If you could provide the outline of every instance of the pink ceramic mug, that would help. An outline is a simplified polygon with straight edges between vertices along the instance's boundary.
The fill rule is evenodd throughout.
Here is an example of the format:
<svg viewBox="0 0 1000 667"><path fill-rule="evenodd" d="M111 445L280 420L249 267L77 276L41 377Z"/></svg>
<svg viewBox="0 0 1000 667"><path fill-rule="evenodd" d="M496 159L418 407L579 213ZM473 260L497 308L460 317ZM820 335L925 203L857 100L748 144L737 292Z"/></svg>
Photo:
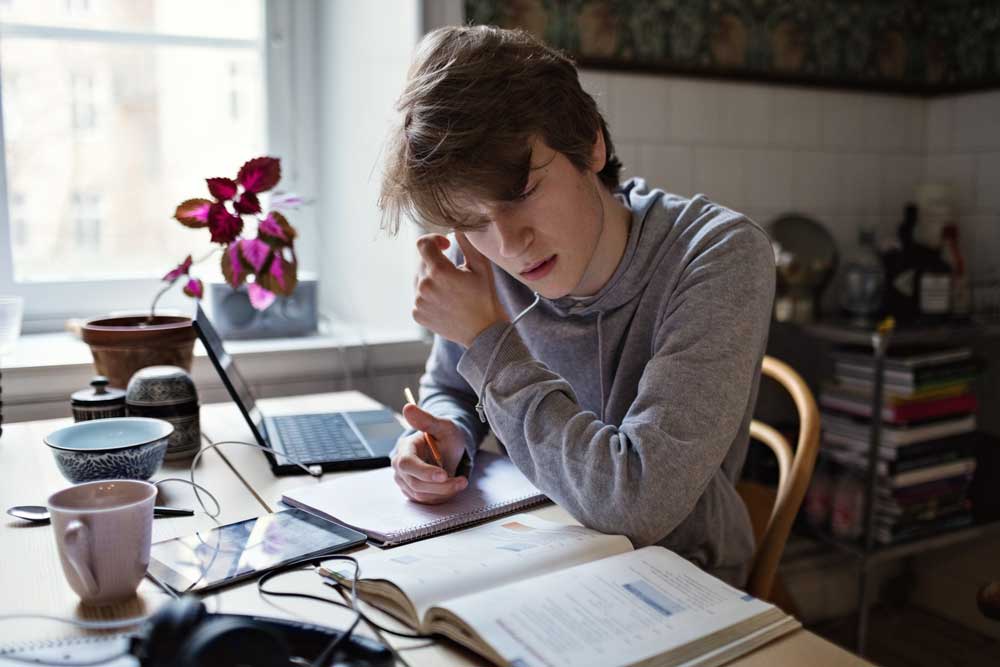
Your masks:
<svg viewBox="0 0 1000 667"><path fill-rule="evenodd" d="M52 494L47 501L54 535L65 577L84 603L96 605L110 604L131 597L145 574L149 563L154 503L157 488L148 482L133 480L103 480L75 485Z"/></svg>

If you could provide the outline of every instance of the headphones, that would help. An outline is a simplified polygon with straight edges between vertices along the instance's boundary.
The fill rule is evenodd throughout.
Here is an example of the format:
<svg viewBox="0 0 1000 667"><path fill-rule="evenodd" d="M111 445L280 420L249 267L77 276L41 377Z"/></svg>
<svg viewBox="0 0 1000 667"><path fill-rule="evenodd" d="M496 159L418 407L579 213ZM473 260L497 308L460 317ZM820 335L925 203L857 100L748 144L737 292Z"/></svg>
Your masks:
<svg viewBox="0 0 1000 667"><path fill-rule="evenodd" d="M186 596L169 602L150 618L142 633L131 639L128 653L138 658L142 667L282 667L294 664L311 664L336 641L342 641L323 666L387 667L393 663L393 654L387 647L364 637L350 636L343 638L340 630L289 620L245 615L208 613L203 603L193 596Z"/></svg>

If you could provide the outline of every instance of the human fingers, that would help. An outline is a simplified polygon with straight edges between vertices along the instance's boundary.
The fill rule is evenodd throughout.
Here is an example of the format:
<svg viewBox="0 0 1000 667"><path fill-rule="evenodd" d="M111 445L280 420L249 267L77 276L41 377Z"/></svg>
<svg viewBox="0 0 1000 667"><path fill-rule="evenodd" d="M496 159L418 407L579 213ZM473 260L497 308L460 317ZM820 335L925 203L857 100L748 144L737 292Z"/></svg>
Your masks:
<svg viewBox="0 0 1000 667"><path fill-rule="evenodd" d="M394 477L396 484L408 497L419 502L429 503L442 502L449 499L467 487L468 481L463 477L450 478L443 482L426 482L414 477L409 476L397 470Z"/></svg>
<svg viewBox="0 0 1000 667"><path fill-rule="evenodd" d="M454 425L452 421L448 419L441 419L414 404L405 404L402 413L404 418L411 427L417 430L425 432L438 440L449 438L454 435Z"/></svg>
<svg viewBox="0 0 1000 667"><path fill-rule="evenodd" d="M440 234L426 234L418 238L416 242L418 251L422 259L429 269L445 270L455 269L454 264L444 255L443 250L447 249L450 245L450 241L444 236Z"/></svg>
<svg viewBox="0 0 1000 667"><path fill-rule="evenodd" d="M455 237L464 256L466 266L476 272L482 269L489 270L491 266L490 260L477 249L468 239L464 233L460 232L456 232Z"/></svg>

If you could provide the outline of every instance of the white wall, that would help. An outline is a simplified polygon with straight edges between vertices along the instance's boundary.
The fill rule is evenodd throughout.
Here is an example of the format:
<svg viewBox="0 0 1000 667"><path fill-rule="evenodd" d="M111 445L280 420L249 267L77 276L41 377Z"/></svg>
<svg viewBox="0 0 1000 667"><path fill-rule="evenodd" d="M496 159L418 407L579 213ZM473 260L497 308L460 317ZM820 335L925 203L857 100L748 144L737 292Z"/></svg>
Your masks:
<svg viewBox="0 0 1000 667"><path fill-rule="evenodd" d="M997 262L1000 251L1000 91L937 98L927 102L927 151L924 169L926 178L953 181L958 191L963 247L973 272L981 274L992 271L995 278L1000 278L1000 267Z"/></svg>
<svg viewBox="0 0 1000 667"><path fill-rule="evenodd" d="M653 185L684 195L703 193L718 202L745 213L765 226L781 213L792 211L808 214L825 225L841 245L853 244L858 226L872 224L889 233L901 218L903 207L923 175L926 137L926 102L917 98L743 83L731 83L664 76L615 74L589 71L582 75L584 87L598 98L626 167L626 176L641 175Z"/></svg>
<svg viewBox="0 0 1000 667"><path fill-rule="evenodd" d="M972 271L981 274L992 269L1000 248L1000 91L929 99L890 95L655 76L584 71L580 79L604 111L628 176L641 175L654 185L686 196L700 192L767 225L778 214L792 210L811 215L828 228L843 248L852 247L859 226L876 226L884 236L893 236L905 203L914 199L914 187L924 181L949 181L957 188L963 249Z"/></svg>
<svg viewBox="0 0 1000 667"><path fill-rule="evenodd" d="M368 2L319 2L317 26L320 53L318 109L320 170L318 194L320 241L321 308L338 319L364 323L365 327L396 328L417 331L409 315L412 307L412 279L416 266L413 231L409 227L396 239L389 239L380 232L377 202L380 180L379 157L394 114L394 103L401 90L418 35L420 21L417 1L380 0Z"/></svg>

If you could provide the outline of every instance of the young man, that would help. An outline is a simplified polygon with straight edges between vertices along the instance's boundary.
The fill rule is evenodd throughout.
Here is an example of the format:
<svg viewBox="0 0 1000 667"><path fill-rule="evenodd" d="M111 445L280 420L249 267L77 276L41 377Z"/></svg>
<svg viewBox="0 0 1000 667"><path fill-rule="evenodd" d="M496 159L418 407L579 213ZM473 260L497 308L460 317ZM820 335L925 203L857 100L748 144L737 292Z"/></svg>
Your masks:
<svg viewBox="0 0 1000 667"><path fill-rule="evenodd" d="M519 469L542 491L588 527L628 536L637 547L659 542L733 584L744 585L754 542L747 513L733 486L745 458L774 290L773 254L766 234L750 220L701 196L688 199L650 189L638 178L619 186L620 163L594 100L581 89L573 62L526 34L486 26L437 29L423 40L398 105L404 117L391 147L380 201L388 230L395 232L404 213L428 227L454 231L457 247L441 234L426 234L416 242L422 260L417 280L413 319L436 334L421 386L421 407L408 406L403 414L414 430L426 431L440 443L446 470L435 467L419 433L402 436L392 459L397 484L413 501L441 503L466 487L464 469L490 427Z"/></svg>

